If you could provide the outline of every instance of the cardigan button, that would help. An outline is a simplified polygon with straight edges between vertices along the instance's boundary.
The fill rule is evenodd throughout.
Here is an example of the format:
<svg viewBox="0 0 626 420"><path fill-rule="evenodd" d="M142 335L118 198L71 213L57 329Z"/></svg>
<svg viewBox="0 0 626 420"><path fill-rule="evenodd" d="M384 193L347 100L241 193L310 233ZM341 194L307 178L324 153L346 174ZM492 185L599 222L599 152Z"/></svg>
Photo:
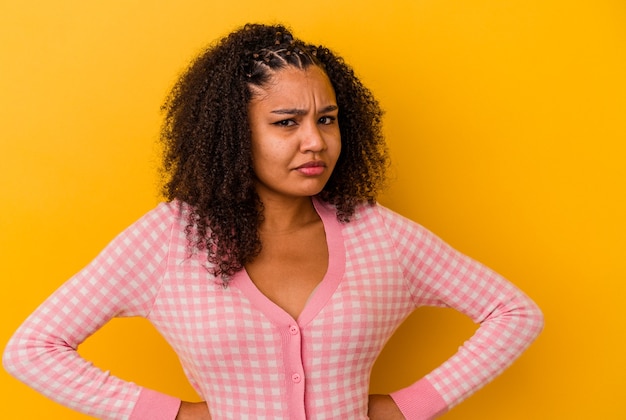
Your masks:
<svg viewBox="0 0 626 420"><path fill-rule="evenodd" d="M299 331L298 327L294 325L291 325L289 328L289 332L293 335L297 335Z"/></svg>
<svg viewBox="0 0 626 420"><path fill-rule="evenodd" d="M294 383L298 383L300 382L302 378L300 374L296 373L295 372L292 376L292 380Z"/></svg>

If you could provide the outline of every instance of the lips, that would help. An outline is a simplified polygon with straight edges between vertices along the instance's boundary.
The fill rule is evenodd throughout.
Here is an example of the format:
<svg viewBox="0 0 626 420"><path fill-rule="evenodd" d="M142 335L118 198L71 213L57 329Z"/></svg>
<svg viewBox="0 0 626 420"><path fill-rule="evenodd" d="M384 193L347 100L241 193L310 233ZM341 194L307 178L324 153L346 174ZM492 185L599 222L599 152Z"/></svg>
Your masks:
<svg viewBox="0 0 626 420"><path fill-rule="evenodd" d="M322 167L326 167L326 166L325 162L321 161L309 161L297 167L296 169L307 168Z"/></svg>
<svg viewBox="0 0 626 420"><path fill-rule="evenodd" d="M319 175L323 173L326 167L325 162L321 161L309 161L295 168L295 170L304 175L310 176L314 176Z"/></svg>

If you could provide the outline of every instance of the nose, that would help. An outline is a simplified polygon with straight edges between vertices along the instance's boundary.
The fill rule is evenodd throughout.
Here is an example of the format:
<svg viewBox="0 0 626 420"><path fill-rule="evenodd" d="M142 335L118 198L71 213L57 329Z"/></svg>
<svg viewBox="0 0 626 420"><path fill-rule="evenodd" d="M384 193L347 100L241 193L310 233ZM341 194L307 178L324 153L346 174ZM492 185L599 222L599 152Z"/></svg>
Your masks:
<svg viewBox="0 0 626 420"><path fill-rule="evenodd" d="M302 130L301 146L300 148L303 153L310 152L320 152L326 149L327 145L319 126L314 122L309 124L305 125L303 132Z"/></svg>

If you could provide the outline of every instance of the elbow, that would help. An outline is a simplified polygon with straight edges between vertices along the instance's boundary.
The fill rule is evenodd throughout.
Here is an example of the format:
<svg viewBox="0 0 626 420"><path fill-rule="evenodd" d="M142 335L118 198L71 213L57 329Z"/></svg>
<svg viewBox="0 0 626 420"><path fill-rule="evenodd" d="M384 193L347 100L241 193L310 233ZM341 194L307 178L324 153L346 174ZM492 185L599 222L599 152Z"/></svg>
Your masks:
<svg viewBox="0 0 626 420"><path fill-rule="evenodd" d="M527 301L522 307L518 314L519 318L521 322L517 325L521 328L520 332L523 336L528 345L529 345L539 336L543 329L545 324L545 320L543 312L537 304L529 298Z"/></svg>
<svg viewBox="0 0 626 420"><path fill-rule="evenodd" d="M533 332L534 336L533 339L535 338L542 332L545 325L545 318L543 313L541 309L533 302L533 317L532 315L533 323L532 321L533 327Z"/></svg>
<svg viewBox="0 0 626 420"><path fill-rule="evenodd" d="M25 352L21 351L17 343L16 337L13 337L8 343L5 348L2 355L2 365L5 371L15 377L19 378L21 369L18 367L24 362L20 360L22 358L19 356Z"/></svg>
<svg viewBox="0 0 626 420"><path fill-rule="evenodd" d="M45 352L41 344L27 335L22 334L20 329L11 339L10 339L5 348L2 355L2 365L5 371L20 381L28 384L40 376L38 369L38 357Z"/></svg>

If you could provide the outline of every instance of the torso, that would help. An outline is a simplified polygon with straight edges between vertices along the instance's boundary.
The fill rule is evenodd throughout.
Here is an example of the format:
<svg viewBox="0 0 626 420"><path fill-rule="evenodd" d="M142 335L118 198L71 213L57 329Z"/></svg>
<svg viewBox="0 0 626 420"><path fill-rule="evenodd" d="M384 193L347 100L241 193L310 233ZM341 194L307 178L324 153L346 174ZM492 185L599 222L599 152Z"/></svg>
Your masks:
<svg viewBox="0 0 626 420"><path fill-rule="evenodd" d="M254 260L245 267L248 274L258 289L268 298L296 319L302 311L311 295L326 273L328 266L328 250L323 222L319 219L294 232L261 234L262 251Z"/></svg>

